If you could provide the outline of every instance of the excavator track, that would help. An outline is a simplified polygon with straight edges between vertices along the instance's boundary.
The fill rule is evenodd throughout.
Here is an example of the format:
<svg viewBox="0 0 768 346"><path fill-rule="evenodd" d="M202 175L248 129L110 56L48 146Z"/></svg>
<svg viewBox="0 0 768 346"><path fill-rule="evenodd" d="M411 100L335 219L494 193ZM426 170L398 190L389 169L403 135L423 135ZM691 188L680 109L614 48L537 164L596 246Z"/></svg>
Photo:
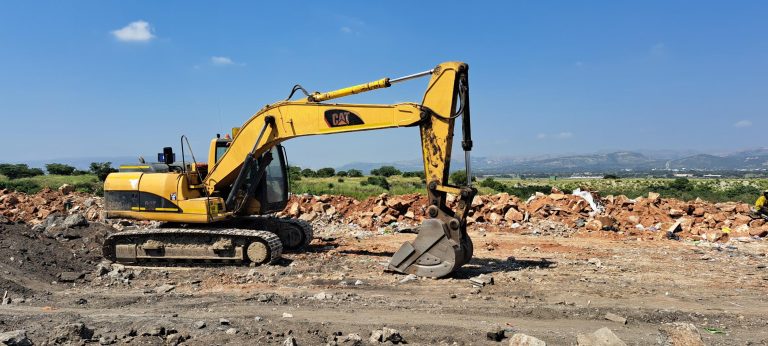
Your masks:
<svg viewBox="0 0 768 346"><path fill-rule="evenodd" d="M219 222L214 224L206 225L194 225L196 229L211 230L233 228L247 230L255 230L271 232L275 234L279 237L283 247L283 252L288 253L294 253L303 252L308 246L313 238L313 228L311 224L302 220L269 216L248 216ZM169 224L165 227L177 228L186 228L176 224Z"/></svg>
<svg viewBox="0 0 768 346"><path fill-rule="evenodd" d="M243 229L251 229L262 230L274 233L279 237L283 245L283 252L292 253L302 252L306 250L313 238L313 228L311 224L302 220L287 218L282 218L271 216L253 216L225 222L227 224L232 224L233 227Z"/></svg>
<svg viewBox="0 0 768 346"><path fill-rule="evenodd" d="M105 258L115 262L124 263L166 262L197 263L247 263L255 265L274 263L279 259L282 253L282 243L277 235L269 231L231 228L217 229L156 228L152 229L119 232L108 236L104 243L102 251Z"/></svg>

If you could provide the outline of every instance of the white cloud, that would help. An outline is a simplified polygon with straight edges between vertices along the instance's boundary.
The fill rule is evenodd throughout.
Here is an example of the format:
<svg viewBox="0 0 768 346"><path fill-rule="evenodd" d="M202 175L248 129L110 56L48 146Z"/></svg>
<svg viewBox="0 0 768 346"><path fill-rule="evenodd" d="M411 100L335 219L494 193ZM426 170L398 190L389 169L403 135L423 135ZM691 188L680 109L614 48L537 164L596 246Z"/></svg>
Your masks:
<svg viewBox="0 0 768 346"><path fill-rule="evenodd" d="M571 132L561 132L557 133L550 134L544 133L540 133L536 135L536 138L541 140L544 139L550 138L557 139L568 139L573 137L573 133Z"/></svg>
<svg viewBox="0 0 768 346"><path fill-rule="evenodd" d="M752 124L752 122L748 120L741 120L733 124L733 126L739 128L750 127Z"/></svg>
<svg viewBox="0 0 768 346"><path fill-rule="evenodd" d="M211 63L215 65L223 66L227 65L231 65L235 64L233 60L232 59L228 57L218 56L215 56L211 57Z"/></svg>
<svg viewBox="0 0 768 346"><path fill-rule="evenodd" d="M361 36L361 34L364 30L367 24L362 20L358 18L339 14L335 15L337 24L339 25L339 32L346 35Z"/></svg>
<svg viewBox="0 0 768 346"><path fill-rule="evenodd" d="M145 42L150 40L156 37L156 36L152 34L152 28L148 22L141 20L130 23L130 24L120 29L112 31L112 34L117 40L127 42Z"/></svg>

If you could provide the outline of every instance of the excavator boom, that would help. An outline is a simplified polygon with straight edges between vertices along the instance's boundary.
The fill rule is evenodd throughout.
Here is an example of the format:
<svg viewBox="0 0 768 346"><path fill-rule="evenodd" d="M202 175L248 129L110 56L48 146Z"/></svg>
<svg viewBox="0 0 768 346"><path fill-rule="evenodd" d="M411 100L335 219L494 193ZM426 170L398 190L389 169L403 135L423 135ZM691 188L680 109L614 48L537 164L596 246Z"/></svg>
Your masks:
<svg viewBox="0 0 768 346"><path fill-rule="evenodd" d="M213 224L264 212L269 201L257 193L258 183L264 181L271 162L280 159L280 152L273 151L283 142L296 137L382 129L389 128L419 126L429 205L424 223L417 228L418 236L413 242L407 242L395 253L388 266L390 270L432 277L443 277L470 260L472 253L472 244L466 232L466 218L470 203L476 192L469 182L466 187L450 186L448 180L455 121L461 116L463 133L462 145L469 175L469 152L471 148L468 72L468 64L457 62L447 62L427 71L395 79L384 78L376 81L324 93L309 93L297 84L287 100L268 105L255 114L242 125L227 146L223 154L209 161L207 173L203 175L198 171L197 178L185 170L173 178L165 177L161 179L174 181L158 184L159 195L172 191L167 186L174 183L178 194L172 193L180 210L174 213L164 214L156 210L126 210L124 202L123 208L110 208L111 195L125 188L125 180L130 178L107 180L105 187L107 206L115 217L129 217L178 222ZM393 84L423 76L430 76L429 84L421 102L389 105L326 103L331 100L358 93L389 87ZM458 210L449 209L445 199L449 193L457 196ZM290 100L296 91L302 91L306 97L296 100ZM240 240L245 250L248 239Z"/></svg>

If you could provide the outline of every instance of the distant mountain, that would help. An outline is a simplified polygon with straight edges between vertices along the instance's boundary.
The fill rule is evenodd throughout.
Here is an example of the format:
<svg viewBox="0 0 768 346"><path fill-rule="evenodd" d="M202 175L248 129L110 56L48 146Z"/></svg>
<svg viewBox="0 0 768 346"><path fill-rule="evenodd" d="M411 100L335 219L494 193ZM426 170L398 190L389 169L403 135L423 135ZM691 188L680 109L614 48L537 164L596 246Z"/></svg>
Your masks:
<svg viewBox="0 0 768 346"><path fill-rule="evenodd" d="M690 153L694 151L657 151L658 157L654 156L652 150L642 153L631 151L620 151L605 153L574 155L532 157L528 158L512 157L472 157L472 167L474 171L484 174L531 173L567 173L584 172L601 173L625 170L638 171L663 170L701 170L708 171L768 169L768 148L741 151L722 155L701 154L681 155L681 153ZM420 170L422 166L421 159L386 163L352 163L338 168L342 170L354 168L367 172L383 165L391 165L403 171ZM463 157L452 161L452 169L460 169L464 168Z"/></svg>
<svg viewBox="0 0 768 346"><path fill-rule="evenodd" d="M724 156L720 156L705 154L701 154L675 160L668 161L664 168L675 169L702 170L725 170L748 169L768 169L768 149L755 149L728 154Z"/></svg>
<svg viewBox="0 0 768 346"><path fill-rule="evenodd" d="M479 157L472 155L472 168L476 173L485 174L530 173L582 173L586 172L597 173L615 172L624 170L639 171L662 170L690 170L715 171L768 169L768 148L759 148L716 155L711 153L705 154L692 151L674 151L670 150L646 151L621 151L572 155L546 155L522 157L498 156ZM128 156L102 157L68 158L30 161L24 162L33 167L43 168L46 163L62 163L72 165L80 169L87 169L91 162L112 162L114 167L124 164L137 162L138 157ZM337 170L359 169L365 173L385 165L391 165L403 171L423 171L423 161L419 158L392 162L356 162L337 167ZM464 169L464 158L459 150L450 164L453 170Z"/></svg>
<svg viewBox="0 0 768 346"><path fill-rule="evenodd" d="M579 155L523 162L502 167L502 170L529 172L561 172L588 171L592 172L599 171L608 171L626 169L650 169L658 165L660 162L635 152L616 152L607 154Z"/></svg>

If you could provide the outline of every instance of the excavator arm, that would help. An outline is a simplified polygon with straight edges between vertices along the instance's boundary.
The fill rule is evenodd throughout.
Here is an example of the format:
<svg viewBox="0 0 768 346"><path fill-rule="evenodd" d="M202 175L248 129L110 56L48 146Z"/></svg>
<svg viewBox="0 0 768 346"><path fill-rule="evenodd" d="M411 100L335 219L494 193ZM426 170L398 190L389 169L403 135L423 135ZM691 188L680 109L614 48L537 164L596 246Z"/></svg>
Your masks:
<svg viewBox="0 0 768 346"><path fill-rule="evenodd" d="M424 223L417 228L419 236L412 242L406 242L392 258L388 269L422 276L439 277L446 275L471 259L473 246L466 232L466 218L470 203L476 192L468 179L466 187L451 186L448 181L455 123L458 117L462 119L463 139L462 143L469 178L469 153L471 149L468 65L458 62L448 62L422 73L392 80L386 79L325 93L306 94L306 99L294 101L287 100L266 106L247 121L233 139L228 150L210 170L204 182L209 194L226 196L225 206L228 212L237 213L238 207L259 201L242 201L253 195L246 189L248 177L258 181L263 173L253 170L266 165L258 163L271 148L281 142L297 137L401 127L419 126L420 131L429 205ZM404 103L392 105L344 104L323 102L345 96L386 87L395 83L426 75L431 76L427 89L421 103ZM449 209L446 198L449 193L457 196L457 210Z"/></svg>

